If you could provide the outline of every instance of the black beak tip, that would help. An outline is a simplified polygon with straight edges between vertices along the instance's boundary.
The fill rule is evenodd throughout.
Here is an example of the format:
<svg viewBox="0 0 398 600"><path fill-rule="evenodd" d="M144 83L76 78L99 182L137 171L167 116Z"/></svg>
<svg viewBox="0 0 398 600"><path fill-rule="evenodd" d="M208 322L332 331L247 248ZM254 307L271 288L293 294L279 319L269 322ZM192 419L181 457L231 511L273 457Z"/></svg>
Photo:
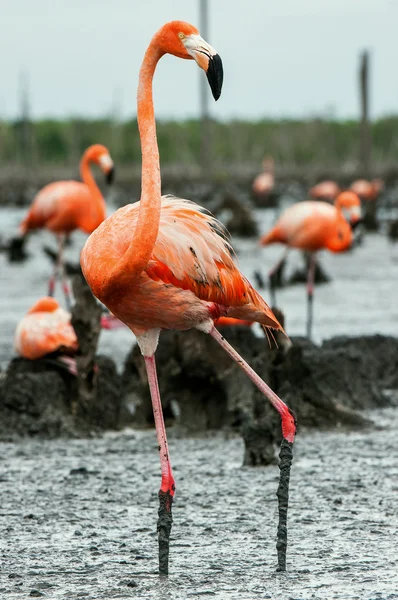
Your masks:
<svg viewBox="0 0 398 600"><path fill-rule="evenodd" d="M216 54L209 58L209 63L208 68L206 73L207 77L213 96L216 101L218 100L221 94L222 87L223 81L223 67L221 57L217 54Z"/></svg>
<svg viewBox="0 0 398 600"><path fill-rule="evenodd" d="M352 231L354 231L356 230L358 226L362 224L363 220L364 219L360 218L359 219L355 221L350 223Z"/></svg>
<svg viewBox="0 0 398 600"><path fill-rule="evenodd" d="M115 169L113 166L106 175L105 179L107 185L111 185L112 184L114 180Z"/></svg>

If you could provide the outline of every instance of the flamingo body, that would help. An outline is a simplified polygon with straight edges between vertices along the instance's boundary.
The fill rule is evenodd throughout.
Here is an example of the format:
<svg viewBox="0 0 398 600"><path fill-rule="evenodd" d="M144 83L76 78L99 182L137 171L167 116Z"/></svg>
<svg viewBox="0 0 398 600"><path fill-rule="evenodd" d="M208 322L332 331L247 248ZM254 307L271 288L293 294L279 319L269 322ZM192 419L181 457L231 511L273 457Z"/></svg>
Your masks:
<svg viewBox="0 0 398 600"><path fill-rule="evenodd" d="M90 163L98 164L104 172L109 176L113 170L113 163L108 151L105 147L98 143L89 147L85 152L81 160L80 167L83 182L73 181L61 181L48 184L35 196L31 208L20 226L20 230L22 234L38 228L46 228L57 234L67 234L76 229L82 229L85 233L90 233L106 218L106 208L104 200L90 170Z"/></svg>
<svg viewBox="0 0 398 600"><path fill-rule="evenodd" d="M80 229L87 233L91 233L105 218L105 205L101 206L98 211L93 204L92 195L88 186L84 183L76 181L59 181L47 185L38 192L28 213L21 225L22 233L41 228L46 228L55 233L69 233L76 229Z"/></svg>
<svg viewBox="0 0 398 600"><path fill-rule="evenodd" d="M326 248L334 252L344 251L350 247L353 239L351 227L339 209L325 202L317 201L303 201L295 204L286 209L272 230L261 238L260 243L264 245L279 242L295 248L313 252Z"/></svg>
<svg viewBox="0 0 398 600"><path fill-rule="evenodd" d="M76 334L70 322L70 314L59 306L58 302L54 299L49 297L44 297L37 302L28 312L19 323L16 330L14 340L14 346L17 353L22 357L34 360L56 351L62 350L68 353L74 354L78 347Z"/></svg>
<svg viewBox="0 0 398 600"><path fill-rule="evenodd" d="M103 273L113 269L126 252L133 238L140 208L140 202L121 208L102 223L87 240L81 255L81 264L84 275L94 294L109 308L112 313L127 325L138 335L150 329L170 329L185 330L221 316L228 316L259 322L268 327L281 328L268 306L237 268L225 228L207 211L190 201L163 195L161 202L159 232L147 266L136 278L129 278L127 273L119 278L118 283L109 294L103 287Z"/></svg>
<svg viewBox="0 0 398 600"><path fill-rule="evenodd" d="M355 181L351 184L350 189L355 192L358 196L364 200L368 201L372 201L376 200L385 185L381 179L376 179L369 181L364 179L360 179Z"/></svg>
<svg viewBox="0 0 398 600"><path fill-rule="evenodd" d="M270 194L274 188L275 180L273 173L265 172L256 176L254 180L252 185L253 193L257 195L263 195Z"/></svg>
<svg viewBox="0 0 398 600"><path fill-rule="evenodd" d="M311 188L310 193L310 197L317 200L327 200L333 202L340 192L340 188L337 183L331 180L327 180L319 183Z"/></svg>

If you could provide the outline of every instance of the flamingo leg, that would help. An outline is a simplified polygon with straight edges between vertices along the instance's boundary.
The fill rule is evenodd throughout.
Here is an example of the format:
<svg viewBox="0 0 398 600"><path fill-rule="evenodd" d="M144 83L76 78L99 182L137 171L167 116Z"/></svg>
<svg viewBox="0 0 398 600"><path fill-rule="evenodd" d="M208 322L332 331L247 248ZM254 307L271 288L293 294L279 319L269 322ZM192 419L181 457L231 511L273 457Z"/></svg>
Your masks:
<svg viewBox="0 0 398 600"><path fill-rule="evenodd" d="M60 240L62 236L58 235L60 236L57 236L58 246L58 251L56 260L54 264L53 271L52 275L50 277L48 287L48 296L53 297L54 298L56 281L58 277L58 274L60 262L60 257L62 253L61 250L61 242Z"/></svg>
<svg viewBox="0 0 398 600"><path fill-rule="evenodd" d="M59 271L61 278L62 283L62 287L65 299L67 310L70 311L72 306L72 298L70 289L69 284L66 273L64 259L64 251L66 239L66 235L64 234L59 236Z"/></svg>
<svg viewBox="0 0 398 600"><path fill-rule="evenodd" d="M172 503L175 491L175 484L169 457L168 446L160 395L156 370L155 356L144 356L151 396L157 437L160 457L161 469L161 486L159 492L159 506L157 527L159 547L159 574L164 575L168 575L169 549L169 541L172 524Z"/></svg>
<svg viewBox="0 0 398 600"><path fill-rule="evenodd" d="M316 253L311 253L309 259L307 277L307 338L311 339L312 328L313 318L313 301L314 287L316 264Z"/></svg>
<svg viewBox="0 0 398 600"><path fill-rule="evenodd" d="M277 281L280 276L282 270L286 261L287 255L289 251L289 248L286 248L282 256L274 266L269 272L268 275L270 290L271 302L271 306L274 307L276 306L276 293L275 293L277 285Z"/></svg>
<svg viewBox="0 0 398 600"><path fill-rule="evenodd" d="M224 338L214 326L209 333L241 368L248 376L256 386L267 398L280 414L282 422L282 432L283 438L280 451L279 458L280 479L277 493L278 501L279 520L277 534L278 571L286 571L287 531L287 518L290 472L293 455L292 450L296 428L296 420L293 414L286 404L279 398L238 353Z"/></svg>

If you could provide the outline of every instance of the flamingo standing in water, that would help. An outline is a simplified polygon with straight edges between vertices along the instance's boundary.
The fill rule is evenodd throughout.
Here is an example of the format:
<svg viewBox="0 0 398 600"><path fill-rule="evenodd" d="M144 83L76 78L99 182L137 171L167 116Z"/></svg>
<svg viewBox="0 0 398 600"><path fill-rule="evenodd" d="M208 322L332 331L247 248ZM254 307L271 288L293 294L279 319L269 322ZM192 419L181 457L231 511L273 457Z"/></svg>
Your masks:
<svg viewBox="0 0 398 600"><path fill-rule="evenodd" d="M316 252L323 249L327 249L333 252L342 252L350 248L353 240L352 230L361 219L361 206L359 197L353 191L346 191L339 194L335 202L334 206L322 201L305 201L294 204L286 209L272 229L260 239L260 244L264 246L274 243L286 244L287 248L282 257L269 274L270 283L273 296L272 302L275 306L275 299L273 283L273 276L284 262L290 248L297 248L311 253L307 276L307 337L311 337L313 310L313 293L316 263Z"/></svg>
<svg viewBox="0 0 398 600"><path fill-rule="evenodd" d="M280 512L280 526L278 530L278 557L280 570L286 567L286 526L287 496L292 446L296 431L295 416L228 343L214 326L214 319L225 316L260 322L265 328L282 329L269 307L240 272L234 261L234 254L225 229L208 211L192 202L171 196L161 196L161 180L152 91L152 81L158 60L166 53L185 59L194 59L205 72L215 100L220 96L223 78L222 62L218 54L200 35L195 27L180 20L166 23L152 38L141 66L137 97L137 116L142 148L142 181L140 202L122 207L100 225L87 240L81 255L81 264L84 275L95 296L134 333L144 358L149 383L160 455L161 471L160 502L158 528L160 573L168 574L169 538L172 520L171 510L175 489L160 398L154 357L161 329L187 330L194 327L211 335L241 367L277 410L282 418L281 482L279 490ZM180 85L181 98L185 98L185 87Z"/></svg>
<svg viewBox="0 0 398 600"><path fill-rule="evenodd" d="M95 181L90 169L90 163L98 164L106 176L108 184L112 181L114 165L107 148L99 143L89 147L82 156L80 167L82 182L68 180L50 183L40 190L35 197L28 213L20 225L20 234L25 235L32 230L45 228L56 234L58 239L58 254L53 273L49 281L48 295L53 297L57 275L62 279L63 288L68 308L70 308L70 296L69 287L66 280L63 258L63 252L66 235L78 228L87 233L92 233L106 217L106 207L104 199Z"/></svg>
<svg viewBox="0 0 398 600"><path fill-rule="evenodd" d="M350 187L351 190L358 194L363 203L364 213L363 223L366 229L371 230L378 230L377 211L377 201L380 194L384 188L384 184L383 180L377 178L370 181L364 179L360 179L353 182Z"/></svg>
<svg viewBox="0 0 398 600"><path fill-rule="evenodd" d="M17 326L14 338L14 346L17 353L24 358L35 360L56 352L60 354L57 359L65 362L70 372L76 375L77 373L75 362L71 357L75 354L78 348L78 343L75 331L71 323L71 315L61 307L53 297L43 297L34 304Z"/></svg>

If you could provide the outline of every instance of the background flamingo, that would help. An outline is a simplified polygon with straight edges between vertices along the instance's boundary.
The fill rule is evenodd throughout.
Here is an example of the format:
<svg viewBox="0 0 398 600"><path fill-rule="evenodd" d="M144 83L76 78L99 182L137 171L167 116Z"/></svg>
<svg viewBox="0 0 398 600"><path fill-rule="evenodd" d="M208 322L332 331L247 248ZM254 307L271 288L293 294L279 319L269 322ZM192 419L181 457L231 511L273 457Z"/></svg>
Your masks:
<svg viewBox="0 0 398 600"><path fill-rule="evenodd" d="M262 167L263 165L263 172L256 176L252 184L252 190L254 195L264 200L271 194L274 188L275 184L275 165L274 161L272 157L266 156L263 160Z"/></svg>
<svg viewBox="0 0 398 600"><path fill-rule="evenodd" d="M108 183L112 181L114 165L106 146L96 144L89 147L83 155L80 164L80 171L83 182L73 181L60 181L48 184L38 192L34 199L30 209L20 226L20 232L24 235L33 230L45 228L55 233L58 239L58 254L53 273L49 281L48 296L53 296L57 277L61 278L68 307L70 307L70 293L66 278L63 260L63 252L66 235L77 229L90 233L106 218L106 208L103 196L95 181L90 168L91 163L97 164L106 175Z"/></svg>
<svg viewBox="0 0 398 600"><path fill-rule="evenodd" d="M57 359L66 363L71 373L77 374L75 362L69 357L74 355L78 348L78 343L76 334L71 324L71 315L61 307L53 297L43 297L34 304L17 326L14 338L14 348L19 355L30 360L35 360L56 352L62 353Z"/></svg>
<svg viewBox="0 0 398 600"><path fill-rule="evenodd" d="M370 181L364 179L360 179L356 180L350 185L350 189L356 193L362 200L367 201L373 201L377 199L379 195L384 189L384 183L382 179L377 178Z"/></svg>
<svg viewBox="0 0 398 600"><path fill-rule="evenodd" d="M171 509L175 488L163 417L154 357L161 329L184 330L195 327L211 335L243 369L279 412L282 418L283 488L279 497L281 501L278 555L280 568L285 569L286 553L286 524L287 496L292 446L296 430L295 418L287 407L258 376L215 329L213 320L221 316L230 316L259 322L265 327L281 328L269 307L238 270L233 258L233 253L224 227L204 209L190 201L168 196L161 197L160 169L152 93L152 81L156 66L162 55L169 53L181 58L194 59L206 73L214 98L219 99L223 78L222 62L215 50L200 36L196 27L181 21L173 21L165 25L154 35L146 52L140 72L137 99L137 115L142 147L142 172L141 201L121 208L101 224L88 239L81 254L81 263L84 275L93 292L111 311L133 331L144 357L152 401L160 455L162 477L159 495L159 569L161 573L168 573L169 536L172 522Z"/></svg>
<svg viewBox="0 0 398 600"><path fill-rule="evenodd" d="M260 239L260 244L264 246L277 242L285 244L287 248L282 257L271 271L269 275L272 294L272 304L276 305L275 294L272 276L282 265L290 248L298 248L311 253L308 269L307 278L307 337L311 337L313 314L313 292L316 263L316 252L325 249L335 252L341 252L347 250L351 246L353 239L352 227L358 223L361 217L360 201L357 195L351 191L341 192L337 198L334 206L322 201L305 201L294 204L285 210L271 230Z"/></svg>
<svg viewBox="0 0 398 600"><path fill-rule="evenodd" d="M341 191L340 187L335 181L329 180L325 180L312 187L309 192L310 197L314 199L332 202L334 201Z"/></svg>

